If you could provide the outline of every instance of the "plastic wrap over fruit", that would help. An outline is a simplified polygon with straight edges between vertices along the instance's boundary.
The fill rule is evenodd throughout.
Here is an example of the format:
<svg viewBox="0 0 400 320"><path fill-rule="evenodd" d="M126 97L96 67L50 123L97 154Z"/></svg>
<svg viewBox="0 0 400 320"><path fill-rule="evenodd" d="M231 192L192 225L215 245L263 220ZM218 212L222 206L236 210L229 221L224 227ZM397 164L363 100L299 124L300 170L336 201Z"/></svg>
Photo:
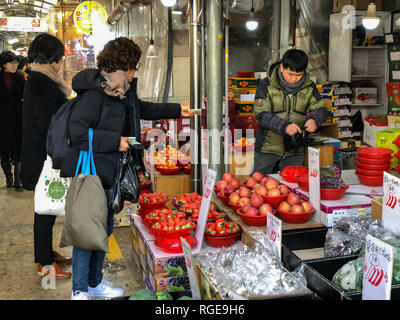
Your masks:
<svg viewBox="0 0 400 320"><path fill-rule="evenodd" d="M341 169L336 165L329 165L327 166L321 166L320 169L320 175L322 176L340 178L341 176Z"/></svg>
<svg viewBox="0 0 400 320"><path fill-rule="evenodd" d="M194 257L196 261L220 293L222 297L228 298L232 292L244 298L255 296L259 296L289 293L303 293L308 289L302 268L291 273L285 271L276 255L270 254L262 242L257 241L252 248L248 247L240 242L228 248L223 248L213 251L201 252Z"/></svg>
<svg viewBox="0 0 400 320"><path fill-rule="evenodd" d="M359 253L365 243L366 236L370 227L375 225L379 226L382 223L378 220L374 220L363 215L355 215L347 217L342 217L332 228L328 230L326 237L324 248L325 257L333 257L340 256L355 255Z"/></svg>

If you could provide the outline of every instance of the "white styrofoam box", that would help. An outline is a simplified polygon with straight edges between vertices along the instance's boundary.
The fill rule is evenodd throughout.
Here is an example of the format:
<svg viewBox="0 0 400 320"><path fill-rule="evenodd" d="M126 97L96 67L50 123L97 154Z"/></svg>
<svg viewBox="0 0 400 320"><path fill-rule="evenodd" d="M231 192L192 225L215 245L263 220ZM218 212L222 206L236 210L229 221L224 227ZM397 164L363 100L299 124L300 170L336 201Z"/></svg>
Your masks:
<svg viewBox="0 0 400 320"><path fill-rule="evenodd" d="M263 78L267 77L267 72L255 72L254 75L254 77L260 80L265 79Z"/></svg>
<svg viewBox="0 0 400 320"><path fill-rule="evenodd" d="M370 217L371 215L371 207L366 207L368 208L355 208L351 209L337 210L332 213L328 214L322 211L321 210L320 222L324 224L327 227L333 227L337 222L339 220L343 217L355 215L365 215Z"/></svg>
<svg viewBox="0 0 400 320"><path fill-rule="evenodd" d="M369 146L376 147L376 133L380 131L383 131L388 129L388 125L375 125L367 120L364 120L363 140L365 143L369 145Z"/></svg>
<svg viewBox="0 0 400 320"><path fill-rule="evenodd" d="M353 104L377 104L377 97L378 89L376 88L358 87L360 88L353 88Z"/></svg>
<svg viewBox="0 0 400 320"><path fill-rule="evenodd" d="M255 98L255 94L241 94L240 97L240 101L243 102L254 102Z"/></svg>

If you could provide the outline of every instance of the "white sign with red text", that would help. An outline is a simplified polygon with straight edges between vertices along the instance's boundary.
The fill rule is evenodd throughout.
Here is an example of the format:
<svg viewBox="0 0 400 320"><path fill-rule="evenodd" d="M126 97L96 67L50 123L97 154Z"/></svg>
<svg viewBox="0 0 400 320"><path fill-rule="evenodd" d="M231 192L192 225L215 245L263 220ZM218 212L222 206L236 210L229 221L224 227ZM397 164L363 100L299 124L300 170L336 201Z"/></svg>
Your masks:
<svg viewBox="0 0 400 320"><path fill-rule="evenodd" d="M365 251L363 281L362 300L390 300L391 296L392 275L393 269L393 264L394 250L392 246L368 234L366 238Z"/></svg>
<svg viewBox="0 0 400 320"><path fill-rule="evenodd" d="M193 267L193 263L192 252L191 248L187 241L182 237L181 238L181 242L187 270L190 285L192 293L192 298L195 300L201 300L201 296L200 291Z"/></svg>
<svg viewBox="0 0 400 320"><path fill-rule="evenodd" d="M309 201L311 205L315 208L315 211L312 218L317 221L320 221L320 150L312 147L308 147L308 159L309 181Z"/></svg>
<svg viewBox="0 0 400 320"><path fill-rule="evenodd" d="M48 24L46 19L35 18L23 17L2 17L0 20L0 30L9 31L33 32L48 32Z"/></svg>
<svg viewBox="0 0 400 320"><path fill-rule="evenodd" d="M383 227L396 234L400 234L400 179L384 171L383 182L383 187L382 210L382 217Z"/></svg>
<svg viewBox="0 0 400 320"><path fill-rule="evenodd" d="M215 170L209 169L208 168L207 179L203 189L203 194L201 203L195 236L197 241L196 247L193 250L193 252L196 253L200 251L202 246L204 235L205 226L208 218L208 214L214 187L216 177L217 173Z"/></svg>
<svg viewBox="0 0 400 320"><path fill-rule="evenodd" d="M282 221L269 212L267 214L267 222L266 233L268 238L273 244L276 248L279 255L279 258L281 258L282 236Z"/></svg>

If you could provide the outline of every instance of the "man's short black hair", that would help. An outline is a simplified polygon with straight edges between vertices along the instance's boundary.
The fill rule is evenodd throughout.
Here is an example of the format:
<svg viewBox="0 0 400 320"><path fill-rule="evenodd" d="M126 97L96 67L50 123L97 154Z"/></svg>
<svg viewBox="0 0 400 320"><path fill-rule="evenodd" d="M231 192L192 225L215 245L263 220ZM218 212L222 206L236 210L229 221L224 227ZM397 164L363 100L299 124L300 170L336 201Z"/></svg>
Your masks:
<svg viewBox="0 0 400 320"><path fill-rule="evenodd" d="M2 68L5 64L13 61L17 61L17 57L13 52L9 51L5 51L0 54L0 68Z"/></svg>
<svg viewBox="0 0 400 320"><path fill-rule="evenodd" d="M28 57L29 63L50 64L54 62L58 63L62 58L64 54L64 46L61 41L57 38L51 35L46 33L42 33L36 37L31 43L28 50Z"/></svg>
<svg viewBox="0 0 400 320"><path fill-rule="evenodd" d="M296 72L302 72L306 70L308 65L308 57L306 53L304 51L296 49L291 49L286 52L283 56L282 60L282 64L284 69L289 69Z"/></svg>
<svg viewBox="0 0 400 320"><path fill-rule="evenodd" d="M19 62L17 69L20 70L27 64L28 60L26 57L22 56L17 56L18 64Z"/></svg>

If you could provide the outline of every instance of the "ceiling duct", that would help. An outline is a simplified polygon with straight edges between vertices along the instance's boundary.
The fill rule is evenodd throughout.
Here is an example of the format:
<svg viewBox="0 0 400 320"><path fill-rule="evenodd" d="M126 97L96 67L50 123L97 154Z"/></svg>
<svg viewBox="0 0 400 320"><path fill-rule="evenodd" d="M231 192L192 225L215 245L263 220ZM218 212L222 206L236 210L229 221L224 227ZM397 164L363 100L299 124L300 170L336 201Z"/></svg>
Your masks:
<svg viewBox="0 0 400 320"><path fill-rule="evenodd" d="M113 25L117 23L127 11L131 10L134 6L139 4L140 3L145 5L149 3L151 3L151 1L147 0L120 0L117 6L111 14L107 19L107 22L111 25Z"/></svg>

